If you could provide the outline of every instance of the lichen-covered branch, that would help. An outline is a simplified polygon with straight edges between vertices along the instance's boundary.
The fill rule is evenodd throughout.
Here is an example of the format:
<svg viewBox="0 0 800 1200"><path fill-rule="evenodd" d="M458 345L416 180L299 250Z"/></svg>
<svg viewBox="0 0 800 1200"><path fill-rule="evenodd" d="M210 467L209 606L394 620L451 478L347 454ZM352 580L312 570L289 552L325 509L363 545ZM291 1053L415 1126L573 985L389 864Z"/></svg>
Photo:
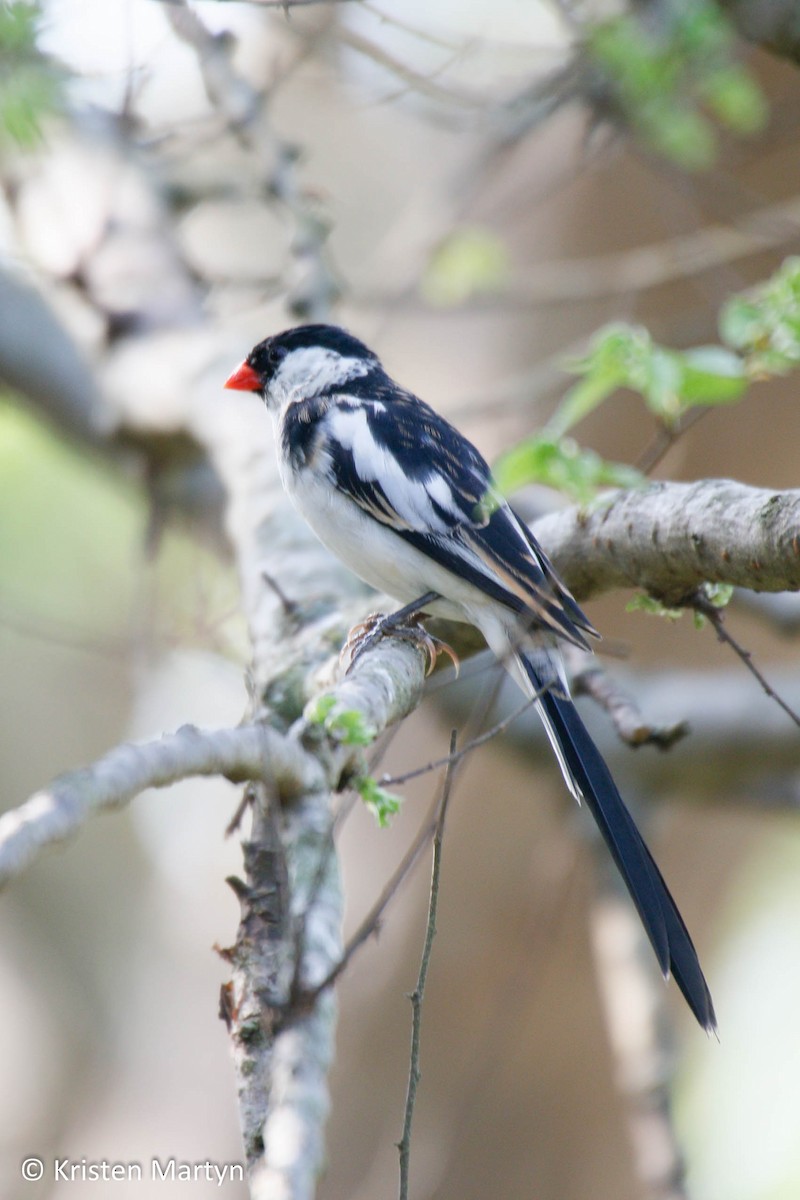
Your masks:
<svg viewBox="0 0 800 1200"><path fill-rule="evenodd" d="M309 771L299 749L280 739L271 731L253 724L233 729L205 731L186 725L175 733L144 745L120 744L91 766L63 774L19 807L5 812L0 819L0 887L22 872L45 846L65 840L76 834L87 820L101 812L122 807L147 787L164 787L190 776L221 775L233 780L258 779L290 771L302 778Z"/></svg>
<svg viewBox="0 0 800 1200"><path fill-rule="evenodd" d="M0 887L22 873L44 847L70 839L94 815L126 805L146 788L160 788L193 776L221 776L234 782L261 781L274 796L289 804L304 793L336 788L357 763L357 748L326 734L322 728L300 719L285 735L259 721L230 729L202 730L189 725L149 743L119 745L92 765L66 773L19 806L0 815ZM411 711L421 698L424 675L424 657L403 642L386 642L356 664L351 675L330 691L334 700L332 712L357 711L376 735Z"/></svg>
<svg viewBox="0 0 800 1200"><path fill-rule="evenodd" d="M680 604L704 582L720 582L757 591L790 591L800 589L800 490L781 492L751 487L729 480L720 479L686 483L654 483L642 489L616 493L599 501L591 511L575 508L552 514L535 523L535 532L572 590L581 599L618 587L638 587L668 604Z"/></svg>
<svg viewBox="0 0 800 1200"><path fill-rule="evenodd" d="M252 1196L261 1200L312 1200L324 1156L323 1132L328 1108L327 1074L333 1051L335 1007L331 989L314 992L335 970L341 957L341 891L331 826L330 791L340 786L359 764L359 749L326 734L321 726L301 720L289 731L319 768L319 776L292 795L284 788L280 805L274 787L253 788L253 825L243 844L246 880L233 882L241 904L241 919L235 943L225 954L233 967L232 978L223 990L222 1012L230 1033L237 1079L241 1123ZM425 665L422 654L404 642L386 642L358 661L349 676L333 689L329 721L342 711L360 713L365 725L377 733L412 710L421 699Z"/></svg>

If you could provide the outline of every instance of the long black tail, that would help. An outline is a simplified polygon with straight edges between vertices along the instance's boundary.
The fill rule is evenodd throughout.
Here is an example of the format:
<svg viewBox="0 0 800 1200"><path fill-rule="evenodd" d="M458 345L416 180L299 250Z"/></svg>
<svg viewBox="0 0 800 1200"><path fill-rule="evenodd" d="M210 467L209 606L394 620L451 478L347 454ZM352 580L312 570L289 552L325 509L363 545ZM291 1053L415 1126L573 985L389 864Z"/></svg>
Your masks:
<svg viewBox="0 0 800 1200"><path fill-rule="evenodd" d="M665 977L671 972L697 1020L709 1032L716 1030L716 1021L711 996L689 933L665 882L619 793L607 766L587 731L571 700L551 691L541 691L544 682L533 661L521 655L520 660L535 690L540 693L539 710L570 785L583 797L596 822L632 897Z"/></svg>

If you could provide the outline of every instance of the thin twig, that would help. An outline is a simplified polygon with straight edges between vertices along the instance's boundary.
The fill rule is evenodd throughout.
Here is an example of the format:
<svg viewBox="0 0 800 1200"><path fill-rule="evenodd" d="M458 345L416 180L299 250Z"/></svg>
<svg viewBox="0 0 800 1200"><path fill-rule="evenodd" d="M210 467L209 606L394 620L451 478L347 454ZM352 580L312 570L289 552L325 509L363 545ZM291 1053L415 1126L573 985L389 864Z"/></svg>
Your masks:
<svg viewBox="0 0 800 1200"><path fill-rule="evenodd" d="M434 834L438 815L439 803L437 799L402 859L371 908L347 943L340 959L326 977L308 995L308 1000L312 1001L322 992L333 984L344 971L357 951L375 932L379 925L384 912L394 898L414 867L420 855Z"/></svg>
<svg viewBox="0 0 800 1200"><path fill-rule="evenodd" d="M636 469L645 475L650 475L680 438L699 420L708 414L712 410L707 407L699 407L692 410L675 426L658 423L656 432L635 463Z"/></svg>
<svg viewBox="0 0 800 1200"><path fill-rule="evenodd" d="M698 593L690 602L690 607L709 620L716 632L718 639L730 647L758 682L767 696L771 698L789 717L796 725L800 726L800 716L772 687L753 661L752 653L744 648L725 628L723 613L704 596Z"/></svg>
<svg viewBox="0 0 800 1200"><path fill-rule="evenodd" d="M469 740L457 753L448 755L432 761L425 765L396 776L384 775L379 781L382 786L397 786L444 766L456 764L465 756L503 732L528 710L541 693L537 692L535 696L529 698L521 705L487 731Z"/></svg>
<svg viewBox="0 0 800 1200"><path fill-rule="evenodd" d="M457 730L452 730L450 741L450 760L446 769L434 830L432 871L427 925L416 988L410 997L412 1008L412 1028L408 1083L402 1136L399 1145L400 1177L399 1194L400 1200L407 1200L408 1192L412 1124L417 1090L420 1078L420 1049L422 1006L435 933L440 884L444 827L455 771L454 761L456 750Z"/></svg>
<svg viewBox="0 0 800 1200"><path fill-rule="evenodd" d="M339 40L354 51L366 57L401 80L405 88L432 99L463 108L479 109L485 106L486 100L479 95L471 95L451 86L436 83L435 75L419 73L372 41L348 28L343 28L339 30ZM436 74L440 73L451 64L446 62Z"/></svg>
<svg viewBox="0 0 800 1200"><path fill-rule="evenodd" d="M568 647L564 656L568 660L574 695L588 695L607 713L621 741L634 748L647 744L655 745L662 749L668 749L690 731L687 721L655 724L645 718L633 697L620 685L619 681L605 671L594 655Z"/></svg>
<svg viewBox="0 0 800 1200"><path fill-rule="evenodd" d="M308 990L304 998L311 1004L320 993L334 984L345 970L356 953L377 930L385 912L410 874L424 849L434 834L439 810L439 802L436 798L416 835L394 872L346 945L340 960L322 981L313 989ZM434 769L438 766L449 765L455 768L470 748L474 748L512 723L533 701L529 700L519 711L512 714L480 738L469 738L463 750L452 757L448 755L425 767L401 777L384 776L380 781L382 785L387 781L398 783ZM496 686L489 694L486 704L477 715L477 724L481 723L496 698ZM334 832L352 809L352 803L337 815L334 822Z"/></svg>

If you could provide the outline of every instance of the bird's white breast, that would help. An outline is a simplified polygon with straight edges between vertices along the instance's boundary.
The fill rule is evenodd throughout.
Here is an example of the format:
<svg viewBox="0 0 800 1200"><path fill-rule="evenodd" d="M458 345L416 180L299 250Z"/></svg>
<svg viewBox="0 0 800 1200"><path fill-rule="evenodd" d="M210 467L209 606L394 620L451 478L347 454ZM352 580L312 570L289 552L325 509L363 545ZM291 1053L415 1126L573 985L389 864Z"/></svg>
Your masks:
<svg viewBox="0 0 800 1200"><path fill-rule="evenodd" d="M285 463L280 465L285 488L294 505L323 544L365 582L405 605L431 590L449 598L425 607L428 611L454 620L474 621L464 607L481 606L483 599L475 589L407 543L395 532L361 510L357 504L336 490L328 480L319 477L315 470L292 471ZM465 605L459 603L457 597L463 593Z"/></svg>

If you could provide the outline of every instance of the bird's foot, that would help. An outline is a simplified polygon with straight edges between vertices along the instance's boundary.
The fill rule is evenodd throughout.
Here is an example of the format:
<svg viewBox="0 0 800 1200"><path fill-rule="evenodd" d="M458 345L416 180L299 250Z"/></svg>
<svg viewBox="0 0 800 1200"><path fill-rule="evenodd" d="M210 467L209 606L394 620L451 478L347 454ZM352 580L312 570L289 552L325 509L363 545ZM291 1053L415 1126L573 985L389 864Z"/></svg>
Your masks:
<svg viewBox="0 0 800 1200"><path fill-rule="evenodd" d="M426 630L423 623L428 614L418 611L411 614L404 610L392 614L373 613L351 629L340 654L340 662L345 674L349 673L357 661L365 651L374 647L385 638L394 637L417 646L425 653L427 660L426 675L431 674L440 654L445 653L451 658L457 672L460 665L459 659L452 647Z"/></svg>

